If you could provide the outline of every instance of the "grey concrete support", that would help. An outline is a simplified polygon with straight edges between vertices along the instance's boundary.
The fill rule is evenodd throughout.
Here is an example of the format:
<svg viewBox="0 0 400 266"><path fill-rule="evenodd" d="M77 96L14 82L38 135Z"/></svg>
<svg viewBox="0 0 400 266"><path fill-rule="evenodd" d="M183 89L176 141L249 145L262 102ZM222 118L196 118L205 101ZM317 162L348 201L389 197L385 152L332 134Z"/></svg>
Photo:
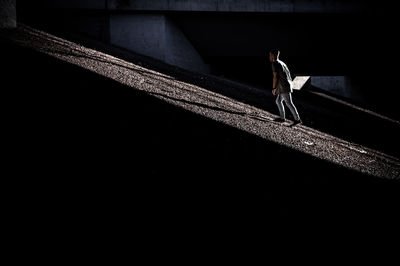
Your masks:
<svg viewBox="0 0 400 266"><path fill-rule="evenodd" d="M203 62L201 57L184 35L165 15L159 14L112 14L110 17L110 40L111 44L125 48L129 50L155 58L173 65L188 69L193 71L207 73L209 72L208 66Z"/></svg>
<svg viewBox="0 0 400 266"><path fill-rule="evenodd" d="M194 71L204 73L209 73L210 71L209 66L205 64L199 53L198 53L182 32L170 19L166 18L165 23L165 45L164 49L165 53L165 61L170 64Z"/></svg>
<svg viewBox="0 0 400 266"><path fill-rule="evenodd" d="M134 10L141 11L197 11L220 12L354 12L361 11L360 2L356 0L341 1L329 0L159 0L155 1L143 0L108 0L108 7L111 9Z"/></svg>
<svg viewBox="0 0 400 266"><path fill-rule="evenodd" d="M16 0L0 0L0 28L12 28L17 26L16 11Z"/></svg>

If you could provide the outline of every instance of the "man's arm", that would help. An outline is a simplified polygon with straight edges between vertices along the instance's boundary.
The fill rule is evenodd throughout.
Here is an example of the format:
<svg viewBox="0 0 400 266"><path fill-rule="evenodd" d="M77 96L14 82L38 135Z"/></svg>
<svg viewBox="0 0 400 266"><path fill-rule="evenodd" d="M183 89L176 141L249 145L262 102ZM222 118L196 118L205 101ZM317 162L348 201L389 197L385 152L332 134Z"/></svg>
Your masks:
<svg viewBox="0 0 400 266"><path fill-rule="evenodd" d="M272 94L274 95L276 94L276 90L277 78L277 72L273 72L273 84L272 89L273 87Z"/></svg>

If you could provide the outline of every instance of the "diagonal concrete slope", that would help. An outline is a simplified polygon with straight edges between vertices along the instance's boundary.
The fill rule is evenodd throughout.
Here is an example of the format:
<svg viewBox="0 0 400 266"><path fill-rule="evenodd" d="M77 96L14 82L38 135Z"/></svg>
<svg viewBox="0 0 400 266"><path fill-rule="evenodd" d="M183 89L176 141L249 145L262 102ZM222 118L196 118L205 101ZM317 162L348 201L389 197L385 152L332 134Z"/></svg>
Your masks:
<svg viewBox="0 0 400 266"><path fill-rule="evenodd" d="M334 137L300 125L295 128L283 127L272 122L273 117L270 113L236 101L224 96L208 91L196 86L177 80L170 76L156 72L80 46L25 27L24 34L17 36L24 38L16 41L45 53L74 64L78 65L122 83L143 91L176 105L246 131L264 138L333 162L370 174L389 178L398 176L398 163L396 159L376 151L338 139Z"/></svg>
<svg viewBox="0 0 400 266"><path fill-rule="evenodd" d="M278 124L273 121L274 115L266 111L248 104L243 103L223 95L205 89L195 85L178 80L171 76L157 72L117 58L76 44L28 27L20 27L19 31L9 35L12 41L20 45L28 47L64 61L84 68L128 86L135 90L138 90L184 109L219 122L255 135L262 138L315 157L321 159L329 161L341 166L371 175L390 179L399 177L400 167L399 159L386 154L336 137L302 125L293 127Z"/></svg>

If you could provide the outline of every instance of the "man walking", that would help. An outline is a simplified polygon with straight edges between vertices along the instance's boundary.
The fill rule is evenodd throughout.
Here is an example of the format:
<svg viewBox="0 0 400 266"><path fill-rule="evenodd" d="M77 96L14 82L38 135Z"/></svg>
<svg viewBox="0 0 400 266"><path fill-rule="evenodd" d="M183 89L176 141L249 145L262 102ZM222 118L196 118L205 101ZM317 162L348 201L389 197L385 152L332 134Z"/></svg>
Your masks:
<svg viewBox="0 0 400 266"><path fill-rule="evenodd" d="M285 109L283 104L283 100L291 112L294 118L294 125L302 123L296 108L293 103L291 93L292 95L293 89L292 79L290 73L290 72L287 66L283 61L279 60L280 51L276 49L272 49L269 54L269 59L272 64L273 80L273 89L272 91L273 95L277 95L276 102L279 110L280 116L279 118L275 119L275 121L280 122L285 122Z"/></svg>

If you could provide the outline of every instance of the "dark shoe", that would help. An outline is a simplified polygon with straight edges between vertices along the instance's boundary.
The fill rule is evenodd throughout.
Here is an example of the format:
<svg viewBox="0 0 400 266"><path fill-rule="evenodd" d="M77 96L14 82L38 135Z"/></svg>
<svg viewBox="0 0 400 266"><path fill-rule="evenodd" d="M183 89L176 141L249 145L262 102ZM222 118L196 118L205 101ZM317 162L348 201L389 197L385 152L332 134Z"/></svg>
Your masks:
<svg viewBox="0 0 400 266"><path fill-rule="evenodd" d="M302 121L303 120L299 119L294 121L293 125L302 124Z"/></svg>
<svg viewBox="0 0 400 266"><path fill-rule="evenodd" d="M286 121L286 120L280 117L279 118L275 118L274 121L277 122L281 123Z"/></svg>

